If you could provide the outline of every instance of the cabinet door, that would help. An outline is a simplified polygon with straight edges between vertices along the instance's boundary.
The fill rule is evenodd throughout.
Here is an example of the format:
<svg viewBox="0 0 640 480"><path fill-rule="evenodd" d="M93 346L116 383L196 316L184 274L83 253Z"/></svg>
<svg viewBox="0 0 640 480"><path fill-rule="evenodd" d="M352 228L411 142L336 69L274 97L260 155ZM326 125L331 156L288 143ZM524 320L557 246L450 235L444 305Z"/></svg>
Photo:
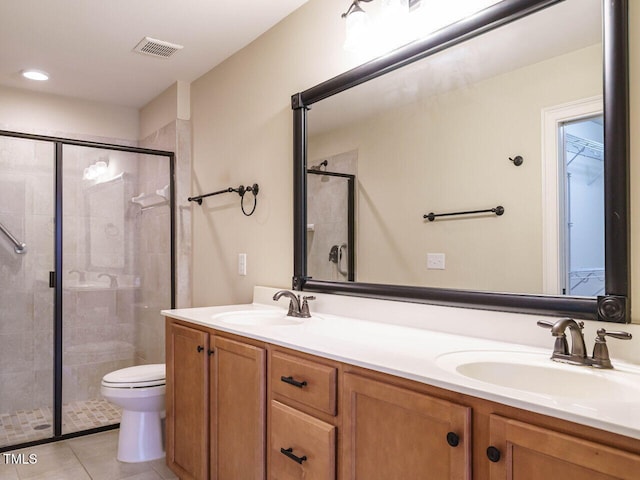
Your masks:
<svg viewBox="0 0 640 480"><path fill-rule="evenodd" d="M199 330L168 322L167 332L166 369L166 442L167 464L183 480L193 479L202 480L207 479L208 463L208 386L207 382L208 372L207 352L208 348L208 334Z"/></svg>
<svg viewBox="0 0 640 480"><path fill-rule="evenodd" d="M213 366L210 380L211 392L211 478L215 480L261 480L265 479L266 419L265 409L266 401L266 365L264 349L213 335Z"/></svg>
<svg viewBox="0 0 640 480"><path fill-rule="evenodd" d="M471 461L470 408L401 388L347 373L344 377L344 453L343 478L357 480L382 480L397 479L410 480L439 479L471 479Z"/></svg>
<svg viewBox="0 0 640 480"><path fill-rule="evenodd" d="M538 427L529 424L492 415L490 419L490 435L491 447L495 448L490 469L490 479L495 480L509 479L518 480L578 479L583 480L632 480L640 478L640 456L617 449Z"/></svg>

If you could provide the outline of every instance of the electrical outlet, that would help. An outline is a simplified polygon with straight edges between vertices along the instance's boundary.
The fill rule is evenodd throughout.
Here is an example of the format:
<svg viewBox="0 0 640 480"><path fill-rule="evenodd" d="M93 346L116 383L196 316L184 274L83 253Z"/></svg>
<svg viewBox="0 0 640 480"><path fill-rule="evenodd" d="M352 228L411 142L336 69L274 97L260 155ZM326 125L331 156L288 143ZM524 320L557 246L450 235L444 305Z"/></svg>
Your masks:
<svg viewBox="0 0 640 480"><path fill-rule="evenodd" d="M445 253L427 253L427 269L432 269L445 270Z"/></svg>
<svg viewBox="0 0 640 480"><path fill-rule="evenodd" d="M245 253L242 253L238 254L238 274L242 276L246 276L247 274L247 254Z"/></svg>

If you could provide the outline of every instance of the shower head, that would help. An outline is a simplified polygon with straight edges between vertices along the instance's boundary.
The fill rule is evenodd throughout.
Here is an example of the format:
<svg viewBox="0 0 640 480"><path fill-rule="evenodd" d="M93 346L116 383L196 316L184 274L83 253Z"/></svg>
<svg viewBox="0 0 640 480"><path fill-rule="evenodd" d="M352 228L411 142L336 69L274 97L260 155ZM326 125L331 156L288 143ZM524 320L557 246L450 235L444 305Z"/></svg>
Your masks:
<svg viewBox="0 0 640 480"><path fill-rule="evenodd" d="M328 164L328 160L324 159L326 160L324 160L318 164L310 167L309 170L313 170L322 171L322 167L325 167L325 171Z"/></svg>

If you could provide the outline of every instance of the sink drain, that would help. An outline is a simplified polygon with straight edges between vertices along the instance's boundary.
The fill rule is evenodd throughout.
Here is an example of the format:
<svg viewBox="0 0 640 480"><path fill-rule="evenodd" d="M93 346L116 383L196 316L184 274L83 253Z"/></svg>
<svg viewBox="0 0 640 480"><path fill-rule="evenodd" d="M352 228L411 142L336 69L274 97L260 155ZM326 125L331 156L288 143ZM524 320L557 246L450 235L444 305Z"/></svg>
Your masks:
<svg viewBox="0 0 640 480"><path fill-rule="evenodd" d="M41 424L43 425L38 425L32 428L35 430L44 430L52 427L51 426L50 424Z"/></svg>

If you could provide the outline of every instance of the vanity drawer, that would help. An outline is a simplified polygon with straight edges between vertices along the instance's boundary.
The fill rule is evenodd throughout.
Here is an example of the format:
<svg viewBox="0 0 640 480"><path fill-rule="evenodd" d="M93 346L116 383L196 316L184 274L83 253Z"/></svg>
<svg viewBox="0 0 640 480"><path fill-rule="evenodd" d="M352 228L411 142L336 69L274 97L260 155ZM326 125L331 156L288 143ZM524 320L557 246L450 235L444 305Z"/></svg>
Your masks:
<svg viewBox="0 0 640 480"><path fill-rule="evenodd" d="M271 359L271 386L272 392L301 403L331 415L336 415L336 400L337 368L317 363L278 352L273 352Z"/></svg>
<svg viewBox="0 0 640 480"><path fill-rule="evenodd" d="M269 480L335 480L336 472L336 427L278 402L272 399L271 406Z"/></svg>

